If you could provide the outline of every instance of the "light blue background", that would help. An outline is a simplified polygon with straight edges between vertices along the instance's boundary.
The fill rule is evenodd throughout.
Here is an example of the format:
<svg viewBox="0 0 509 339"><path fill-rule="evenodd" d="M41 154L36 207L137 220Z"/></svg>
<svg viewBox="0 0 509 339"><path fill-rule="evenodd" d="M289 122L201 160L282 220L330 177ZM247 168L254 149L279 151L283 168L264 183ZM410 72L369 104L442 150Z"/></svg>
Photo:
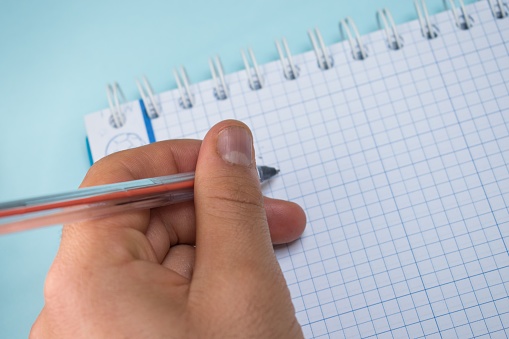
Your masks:
<svg viewBox="0 0 509 339"><path fill-rule="evenodd" d="M273 42L275 38L286 37L294 54L312 49L305 31L316 26L320 28L327 44L339 41L338 21L346 16L352 16L362 34L377 30L376 9L387 6L398 24L417 18L411 0L306 1L300 0L272 1L268 0L246 1L159 1L155 0L114 2L105 0L69 1L1 0L0 9L0 202L37 195L53 193L76 188L89 167L85 144L83 115L107 107L104 84L118 80L129 100L138 99L134 78L146 73L157 93L177 87L170 71L180 64L185 66L193 83L209 78L208 56L220 54L227 73L243 69L239 49L248 46L252 47L260 63L278 59ZM59 245L60 226L0 237L0 338L22 338L27 336L32 324L43 305L43 282ZM428 0L429 12L434 13L444 10L442 0Z"/></svg>

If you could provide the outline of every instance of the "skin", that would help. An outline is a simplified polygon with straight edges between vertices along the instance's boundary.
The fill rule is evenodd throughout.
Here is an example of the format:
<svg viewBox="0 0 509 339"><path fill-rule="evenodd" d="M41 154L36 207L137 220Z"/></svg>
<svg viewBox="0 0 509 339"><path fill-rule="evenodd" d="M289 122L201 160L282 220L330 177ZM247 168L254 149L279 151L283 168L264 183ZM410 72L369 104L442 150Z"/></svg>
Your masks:
<svg viewBox="0 0 509 339"><path fill-rule="evenodd" d="M90 169L83 182L82 187L192 171L196 170L195 201L143 211L134 211L101 219L64 226L59 251L48 274L44 290L45 304L31 331L31 338L271 338L302 337L286 283L273 251L273 245L293 241L303 232L306 220L303 210L297 204L263 197L256 171L253 147L249 162L235 163L225 160L218 142L220 133L243 128L251 136L249 129L241 122L229 120L219 123L210 130L203 141L189 140L165 141L111 155L98 162Z"/></svg>

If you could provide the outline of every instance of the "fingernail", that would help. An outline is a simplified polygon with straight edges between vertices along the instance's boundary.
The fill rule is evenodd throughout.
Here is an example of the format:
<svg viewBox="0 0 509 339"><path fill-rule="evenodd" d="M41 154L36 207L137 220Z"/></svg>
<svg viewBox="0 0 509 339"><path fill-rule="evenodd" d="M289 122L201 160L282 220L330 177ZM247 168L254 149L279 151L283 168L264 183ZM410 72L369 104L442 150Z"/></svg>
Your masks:
<svg viewBox="0 0 509 339"><path fill-rule="evenodd" d="M245 128L238 126L232 126L220 131L217 142L217 149L222 159L229 163L239 165L247 166L251 165L252 159L252 138L250 132Z"/></svg>

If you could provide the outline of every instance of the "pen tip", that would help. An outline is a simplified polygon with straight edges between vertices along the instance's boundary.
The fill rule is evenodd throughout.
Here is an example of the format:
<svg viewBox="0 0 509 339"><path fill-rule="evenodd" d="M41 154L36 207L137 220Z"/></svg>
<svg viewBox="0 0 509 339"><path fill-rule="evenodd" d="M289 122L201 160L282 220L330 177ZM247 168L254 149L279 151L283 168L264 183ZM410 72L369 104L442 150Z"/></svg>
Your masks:
<svg viewBox="0 0 509 339"><path fill-rule="evenodd" d="M272 167L264 166L259 166L258 169L260 180L262 182L267 180L273 177L279 173L280 171L281 170Z"/></svg>

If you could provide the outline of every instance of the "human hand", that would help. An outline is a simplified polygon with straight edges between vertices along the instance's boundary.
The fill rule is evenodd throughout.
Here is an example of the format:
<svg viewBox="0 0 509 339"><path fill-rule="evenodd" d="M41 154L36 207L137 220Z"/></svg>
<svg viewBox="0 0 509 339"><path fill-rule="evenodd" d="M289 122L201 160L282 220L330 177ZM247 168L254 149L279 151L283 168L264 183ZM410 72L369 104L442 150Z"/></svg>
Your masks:
<svg viewBox="0 0 509 339"><path fill-rule="evenodd" d="M297 204L262 197L255 164L251 133L245 125L236 121L224 121L213 127L202 142L193 140L166 141L114 154L101 160L92 167L83 181L82 187L192 171L196 171L194 201L142 211L133 211L114 216L64 226L60 248L47 277L44 293L45 305L31 331L32 338L102 338L119 338L250 337L277 338L302 336L300 326L296 320L289 292L273 251L272 244L290 242L301 234L305 225L305 214Z"/></svg>

